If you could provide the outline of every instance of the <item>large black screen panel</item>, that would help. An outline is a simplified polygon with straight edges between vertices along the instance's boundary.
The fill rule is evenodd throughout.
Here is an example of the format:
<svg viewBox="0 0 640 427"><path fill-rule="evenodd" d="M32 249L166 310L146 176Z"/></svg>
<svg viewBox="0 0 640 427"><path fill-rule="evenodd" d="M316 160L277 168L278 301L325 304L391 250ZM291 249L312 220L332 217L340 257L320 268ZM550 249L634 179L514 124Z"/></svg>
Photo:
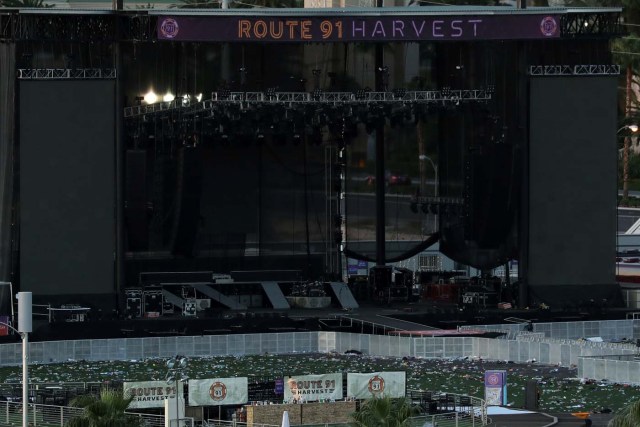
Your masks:
<svg viewBox="0 0 640 427"><path fill-rule="evenodd" d="M50 81L21 81L19 86L20 96L20 208L21 212L20 235L20 290L33 291L35 300L40 295L108 294L114 291L115 222L114 215L115 180L114 176L115 136L114 81L106 80Z"/></svg>
<svg viewBox="0 0 640 427"><path fill-rule="evenodd" d="M615 77L546 77L532 78L530 84L529 208L527 272L531 293L535 295L537 288L561 292L561 288L583 290L574 295L575 302L589 295L604 295L615 281L616 221L616 148L615 133L617 121L617 81ZM594 285L585 291L584 285Z"/></svg>

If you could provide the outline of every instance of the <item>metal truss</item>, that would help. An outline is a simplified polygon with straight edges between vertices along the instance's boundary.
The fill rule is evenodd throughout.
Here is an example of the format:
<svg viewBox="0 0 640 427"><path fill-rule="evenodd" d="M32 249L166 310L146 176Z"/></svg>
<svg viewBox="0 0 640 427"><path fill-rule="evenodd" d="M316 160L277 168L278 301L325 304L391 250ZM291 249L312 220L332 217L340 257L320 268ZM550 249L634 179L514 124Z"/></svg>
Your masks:
<svg viewBox="0 0 640 427"><path fill-rule="evenodd" d="M207 104L224 103L242 103L246 104L257 103L282 103L286 104L305 103L332 104L367 103L377 103L381 102L388 103L404 103L408 102L415 103L443 102L478 101L487 101L491 99L493 90L489 89L471 90L460 90L444 89L437 91L410 91L398 90L391 92L375 92L369 91L347 92L268 92L214 92L210 101L203 101Z"/></svg>
<svg viewBox="0 0 640 427"><path fill-rule="evenodd" d="M620 75L620 65L608 65L573 65L575 66L565 65L537 66L530 66L529 71L529 75L534 76L560 76L564 75L581 76L608 75Z"/></svg>
<svg viewBox="0 0 640 427"><path fill-rule="evenodd" d="M117 41L149 41L156 40L156 25L157 17L142 13L125 13L118 15L110 13L99 13L92 11L86 14L76 13L57 14L49 9L43 9L41 13L35 12L26 14L20 13L16 10L8 10L0 14L0 41L55 41L111 43Z"/></svg>
<svg viewBox="0 0 640 427"><path fill-rule="evenodd" d="M412 198L412 202L420 204L446 205L464 205L465 203L463 198L453 197L443 197L423 196L420 196Z"/></svg>
<svg viewBox="0 0 640 427"><path fill-rule="evenodd" d="M621 36L624 32L621 25L621 13L603 12L599 13L595 12L588 12L586 13L569 13L562 16L560 21L561 33L563 37L587 37L591 38L595 36L606 38Z"/></svg>
<svg viewBox="0 0 640 427"><path fill-rule="evenodd" d="M180 100L130 107L126 107L124 113L125 117L132 117L163 112L179 109L181 114L191 114L224 106L236 106L240 109L270 105L300 106L305 105L339 105L352 106L371 104L399 105L436 103L453 106L469 102L485 102L492 99L493 89L467 90L458 90L445 89L438 91L411 91L397 90L393 92L373 92L369 91L347 92L277 92L273 91L259 92L235 92L225 91L212 93L212 98L198 103L184 103Z"/></svg>
<svg viewBox="0 0 640 427"><path fill-rule="evenodd" d="M88 69L18 69L18 79L27 80L69 79L116 79L116 70L111 68L107 69L90 68Z"/></svg>
<svg viewBox="0 0 640 427"><path fill-rule="evenodd" d="M116 29L116 15L96 14L55 14L48 8L39 13L19 13L15 11L0 15L0 40L9 41L56 41L109 43L118 40Z"/></svg>
<svg viewBox="0 0 640 427"><path fill-rule="evenodd" d="M136 14L130 15L128 14L120 17L121 39L127 41L155 41L157 38L156 30L157 20L157 16L142 14Z"/></svg>

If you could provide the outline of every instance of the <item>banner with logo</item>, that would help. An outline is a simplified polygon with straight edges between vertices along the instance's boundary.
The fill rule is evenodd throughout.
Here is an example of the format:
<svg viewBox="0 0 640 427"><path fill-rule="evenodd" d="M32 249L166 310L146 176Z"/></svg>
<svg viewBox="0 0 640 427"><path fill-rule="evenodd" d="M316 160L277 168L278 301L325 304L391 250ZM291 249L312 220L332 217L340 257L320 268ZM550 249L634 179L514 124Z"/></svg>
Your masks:
<svg viewBox="0 0 640 427"><path fill-rule="evenodd" d="M284 379L284 400L288 402L295 400L307 402L323 400L340 400L343 398L342 381L342 373L332 373L334 374L312 375L308 375L292 377L288 377Z"/></svg>
<svg viewBox="0 0 640 427"><path fill-rule="evenodd" d="M123 386L123 392L125 397L134 397L129 407L130 409L153 408L160 408L164 407L164 401L168 399L175 401L176 393L176 383L169 384L165 381L146 381L142 382L125 382ZM178 382L178 393L183 396L183 383Z"/></svg>
<svg viewBox="0 0 640 427"><path fill-rule="evenodd" d="M503 370L491 370L489 371L485 371L485 400L487 405L496 406L507 405L507 372Z"/></svg>
<svg viewBox="0 0 640 427"><path fill-rule="evenodd" d="M347 396L359 399L365 399L373 397L381 397L404 398L406 394L406 372L397 372L358 373L347 373Z"/></svg>
<svg viewBox="0 0 640 427"><path fill-rule="evenodd" d="M289 15L253 16L242 14L225 16L219 15L201 15L195 16L173 15L157 16L157 36L159 40L185 41L254 42L306 42L383 42L489 40L520 39L542 39L557 38L561 37L560 15L543 13L515 14L504 14L454 15L450 14L426 15L390 14L366 16L341 13L330 16L297 16Z"/></svg>
<svg viewBox="0 0 640 427"><path fill-rule="evenodd" d="M248 381L247 377L237 377L233 378L222 378L193 380L189 380L189 406L215 406L226 405L243 404L248 402Z"/></svg>

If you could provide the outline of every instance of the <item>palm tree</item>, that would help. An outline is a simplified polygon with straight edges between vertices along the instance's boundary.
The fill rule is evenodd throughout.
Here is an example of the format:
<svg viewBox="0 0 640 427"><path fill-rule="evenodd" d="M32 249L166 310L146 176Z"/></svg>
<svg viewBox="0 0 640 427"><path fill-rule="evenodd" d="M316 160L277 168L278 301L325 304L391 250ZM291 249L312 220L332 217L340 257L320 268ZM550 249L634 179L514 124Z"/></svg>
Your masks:
<svg viewBox="0 0 640 427"><path fill-rule="evenodd" d="M125 411L129 406L133 398L124 396L122 392L111 389L103 389L98 397L91 395L84 395L74 398L70 403L71 406L85 409L83 413L80 417L71 419L65 423L65 427L142 427L144 424L142 419L130 414L126 414Z"/></svg>
<svg viewBox="0 0 640 427"><path fill-rule="evenodd" d="M56 5L47 4L42 0L0 0L0 7L23 8L51 8Z"/></svg>
<svg viewBox="0 0 640 427"><path fill-rule="evenodd" d="M624 408L608 423L608 427L634 427L640 425L640 399L630 404Z"/></svg>
<svg viewBox="0 0 640 427"><path fill-rule="evenodd" d="M230 0L230 7L235 8L296 8L303 7L303 0ZM202 9L207 8L221 8L221 0L179 0L179 3L171 5L172 8L198 8Z"/></svg>
<svg viewBox="0 0 640 427"><path fill-rule="evenodd" d="M203 9L216 8L220 8L220 0L179 0L179 3L171 5L170 8L182 8Z"/></svg>
<svg viewBox="0 0 640 427"><path fill-rule="evenodd" d="M420 414L419 407L413 407L407 399L384 397L379 398L372 398L367 400L361 405L360 410L352 414L353 422L353 427L402 427L410 425L410 418Z"/></svg>

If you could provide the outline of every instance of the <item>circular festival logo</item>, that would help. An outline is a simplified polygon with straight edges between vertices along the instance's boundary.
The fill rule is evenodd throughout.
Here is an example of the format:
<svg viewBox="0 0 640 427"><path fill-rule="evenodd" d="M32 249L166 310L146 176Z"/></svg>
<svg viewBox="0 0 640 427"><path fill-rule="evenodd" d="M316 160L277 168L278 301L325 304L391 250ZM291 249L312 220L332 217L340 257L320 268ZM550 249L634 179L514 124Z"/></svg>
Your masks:
<svg viewBox="0 0 640 427"><path fill-rule="evenodd" d="M487 383L490 385L495 385L499 384L499 376L496 374L489 374L487 378Z"/></svg>
<svg viewBox="0 0 640 427"><path fill-rule="evenodd" d="M160 31L163 36L170 39L176 37L179 31L179 26L176 20L172 18L165 18L162 22L160 26Z"/></svg>
<svg viewBox="0 0 640 427"><path fill-rule="evenodd" d="M385 383L384 379L377 375L376 375L370 379L368 383L368 389L371 393L375 394L377 393L381 393L384 391Z"/></svg>
<svg viewBox="0 0 640 427"><path fill-rule="evenodd" d="M212 400L216 401L220 401L224 400L227 394L227 388L225 384L220 382L216 382L211 385L211 386L209 390L209 394Z"/></svg>
<svg viewBox="0 0 640 427"><path fill-rule="evenodd" d="M556 20L552 16L548 16L543 18L540 24L540 30L544 36L555 36L558 30L558 26Z"/></svg>

